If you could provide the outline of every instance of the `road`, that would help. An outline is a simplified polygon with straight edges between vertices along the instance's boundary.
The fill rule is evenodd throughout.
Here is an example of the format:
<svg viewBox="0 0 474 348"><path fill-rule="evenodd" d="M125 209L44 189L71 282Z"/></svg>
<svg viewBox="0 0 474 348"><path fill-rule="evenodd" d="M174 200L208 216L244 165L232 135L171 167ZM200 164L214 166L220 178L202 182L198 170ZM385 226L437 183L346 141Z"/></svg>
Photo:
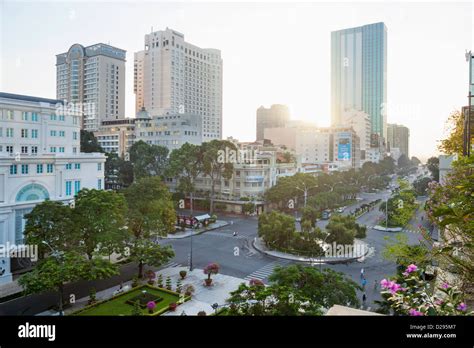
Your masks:
<svg viewBox="0 0 474 348"><path fill-rule="evenodd" d="M228 221L233 224L214 230L193 237L193 262L194 268L204 268L209 262L216 262L221 266L220 273L244 279L256 278L267 282L269 276L277 265L288 265L292 262L272 258L261 254L252 248L251 242L257 235L257 217L232 216L219 216L219 219ZM377 231L372 229L383 215L377 207L358 218L358 222L367 226L367 236L364 240L373 248L371 253L361 262L355 262L347 264L323 265L322 269L329 268L342 272L355 281L360 284L361 267L364 269L367 281L366 292L367 298L366 307L374 308L374 300L380 299L379 289L374 290L374 283L394 274L396 265L382 257L382 251L386 242L385 237L393 237L394 233ZM0 304L0 315L11 315L34 314L44 311L56 303L57 297L53 292L39 295L31 295ZM107 280L71 284L66 287L66 294L74 293L77 299L88 295L90 287L94 286L98 291L118 284L122 281L129 280L136 273L136 265L129 264L122 267L120 275ZM173 246L176 255L171 262L175 265L188 266L191 242L191 238L171 240L162 240L160 244ZM373 193L363 193L358 196L363 199L348 207L344 213L350 212L357 206L380 198L384 201L390 194L389 190ZM408 236L410 243L417 243L420 234L407 231L401 232ZM414 227L421 223L421 218L424 213L419 211L411 223ZM328 221L320 221L317 225L323 228ZM358 292L359 298L362 299L362 292ZM234 231L238 232L237 236L233 236Z"/></svg>

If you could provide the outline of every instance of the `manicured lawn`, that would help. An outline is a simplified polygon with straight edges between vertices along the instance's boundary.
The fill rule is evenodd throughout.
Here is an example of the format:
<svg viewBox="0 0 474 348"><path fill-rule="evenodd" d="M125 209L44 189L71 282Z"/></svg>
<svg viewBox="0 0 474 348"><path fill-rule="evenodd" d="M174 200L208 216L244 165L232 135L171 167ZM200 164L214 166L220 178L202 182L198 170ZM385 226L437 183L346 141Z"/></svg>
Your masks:
<svg viewBox="0 0 474 348"><path fill-rule="evenodd" d="M130 304L126 303L128 300L141 295L143 290L152 295L163 298L163 300L157 302L154 312L159 311L164 308L168 308L170 303L178 303L179 299L179 296L148 286L143 286L129 291L124 294L120 295L113 299L105 301L85 310L73 315L88 316L112 316L131 315L134 307ZM144 315L149 315L146 308L142 310Z"/></svg>

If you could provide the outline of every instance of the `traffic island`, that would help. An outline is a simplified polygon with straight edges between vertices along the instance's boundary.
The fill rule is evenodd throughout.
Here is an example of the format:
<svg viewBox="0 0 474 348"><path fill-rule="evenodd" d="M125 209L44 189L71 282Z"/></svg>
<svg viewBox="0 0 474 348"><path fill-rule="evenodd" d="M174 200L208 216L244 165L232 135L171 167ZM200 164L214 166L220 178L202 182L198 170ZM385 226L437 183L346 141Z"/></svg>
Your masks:
<svg viewBox="0 0 474 348"><path fill-rule="evenodd" d="M252 246L261 253L274 258L288 260L296 262L307 263L312 265L317 264L330 264L347 263L357 261L362 261L373 249L366 242L356 239L353 245L337 245L335 242L331 244L325 244L325 255L320 257L320 256L309 257L296 255L279 251L272 250L267 247L262 239L257 237L252 241ZM333 256L326 256L328 255L335 255Z"/></svg>

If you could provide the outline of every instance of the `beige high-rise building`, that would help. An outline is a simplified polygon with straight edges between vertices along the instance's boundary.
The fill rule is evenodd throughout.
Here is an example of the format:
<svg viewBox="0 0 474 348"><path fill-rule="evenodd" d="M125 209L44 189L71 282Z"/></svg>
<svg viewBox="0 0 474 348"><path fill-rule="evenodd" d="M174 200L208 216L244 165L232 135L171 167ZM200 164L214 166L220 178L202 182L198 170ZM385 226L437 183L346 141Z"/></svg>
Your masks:
<svg viewBox="0 0 474 348"><path fill-rule="evenodd" d="M258 141L264 139L264 130L267 128L271 128L284 127L290 118L290 113L288 108L286 105L274 104L270 108L266 108L261 106L257 109L256 120L256 140Z"/></svg>
<svg viewBox="0 0 474 348"><path fill-rule="evenodd" d="M144 106L151 116L159 116L183 114L200 116L202 120L202 140L205 141L222 138L222 60L220 51L216 49L201 48L189 43L184 40L184 35L167 27L166 30L156 31L145 35L144 50L134 53L134 90L136 97L136 112Z"/></svg>
<svg viewBox="0 0 474 348"><path fill-rule="evenodd" d="M387 124L387 145L391 148L399 148L401 153L406 155L409 159L409 128L405 126L401 125L393 124Z"/></svg>
<svg viewBox="0 0 474 348"><path fill-rule="evenodd" d="M93 131L98 131L102 121L116 120L124 118L125 112L125 67L126 51L103 43L85 47L79 44L73 44L67 52L56 55L56 62L57 80L56 91L57 99L64 100L80 108L83 113L82 129Z"/></svg>

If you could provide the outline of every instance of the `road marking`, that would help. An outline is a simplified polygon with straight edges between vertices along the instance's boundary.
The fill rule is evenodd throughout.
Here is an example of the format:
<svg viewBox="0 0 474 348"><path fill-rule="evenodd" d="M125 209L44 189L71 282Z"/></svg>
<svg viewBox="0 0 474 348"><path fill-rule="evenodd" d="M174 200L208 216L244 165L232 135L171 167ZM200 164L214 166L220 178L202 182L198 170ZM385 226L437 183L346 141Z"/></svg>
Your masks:
<svg viewBox="0 0 474 348"><path fill-rule="evenodd" d="M289 261L283 260L282 261L278 260L279 261L274 261L253 272L244 278L245 280L249 280L254 279L263 280L269 277L277 266L284 266L289 263Z"/></svg>
<svg viewBox="0 0 474 348"><path fill-rule="evenodd" d="M160 269L170 268L175 267L181 267L182 265L178 263L174 262L169 262L165 264L160 267Z"/></svg>

